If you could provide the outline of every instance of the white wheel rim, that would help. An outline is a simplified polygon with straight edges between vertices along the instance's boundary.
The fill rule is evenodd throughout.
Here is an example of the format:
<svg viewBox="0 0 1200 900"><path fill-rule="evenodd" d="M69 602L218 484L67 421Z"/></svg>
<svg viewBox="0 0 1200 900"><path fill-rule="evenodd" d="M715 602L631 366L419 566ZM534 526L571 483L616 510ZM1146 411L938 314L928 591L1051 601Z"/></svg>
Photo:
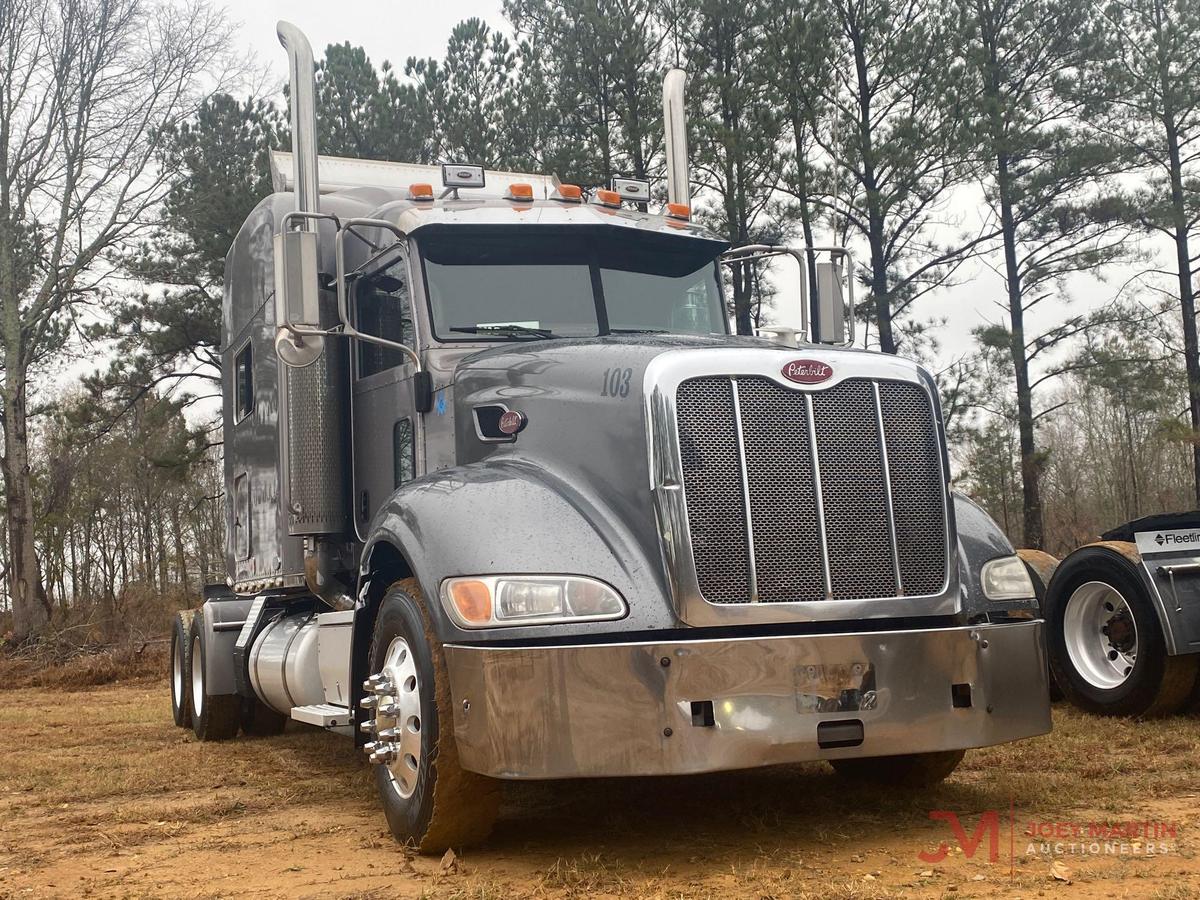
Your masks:
<svg viewBox="0 0 1200 900"><path fill-rule="evenodd" d="M182 708L184 696L183 649L184 641L176 640L174 644L174 651L172 655L172 701L177 711Z"/></svg>
<svg viewBox="0 0 1200 900"><path fill-rule="evenodd" d="M1077 673L1091 686L1105 690L1117 688L1127 681L1135 666L1138 648L1138 634L1132 611L1123 595L1110 584L1094 581L1083 584L1072 593L1065 608L1063 629L1065 643L1069 658Z"/></svg>
<svg viewBox="0 0 1200 900"><path fill-rule="evenodd" d="M395 758L384 766L391 786L401 798L408 799L416 790L422 759L421 730L424 724L421 717L421 695L416 662L405 639L397 636L389 645L380 674L391 686L390 693L380 696L380 709L376 715L377 730L381 732L392 728L400 735L391 741L396 747ZM381 708L393 705L398 709L394 716L385 715Z"/></svg>
<svg viewBox="0 0 1200 900"><path fill-rule="evenodd" d="M192 641L191 652L191 680L192 708L193 714L197 719L202 715L204 700L203 662L198 639Z"/></svg>

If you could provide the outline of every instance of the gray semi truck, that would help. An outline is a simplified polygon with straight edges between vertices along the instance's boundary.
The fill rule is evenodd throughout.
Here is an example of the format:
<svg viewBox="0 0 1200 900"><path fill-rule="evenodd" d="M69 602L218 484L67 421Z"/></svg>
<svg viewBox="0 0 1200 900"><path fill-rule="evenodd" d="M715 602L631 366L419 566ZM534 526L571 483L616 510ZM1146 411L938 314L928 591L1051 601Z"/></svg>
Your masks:
<svg viewBox="0 0 1200 900"><path fill-rule="evenodd" d="M171 680L174 717L204 741L276 732L290 719L348 735L368 756L392 833L426 852L481 840L493 825L503 780L683 774L825 759L843 776L919 785L946 777L968 750L1049 731L1046 653L1032 584L1010 544L982 510L952 491L937 390L929 373L901 358L853 349L853 303L842 300L844 250L737 248L691 221L681 71L664 80L668 204L655 211L647 183L629 180L589 193L546 176L317 157L311 48L294 25L277 28L290 58L293 153L274 156L276 188L248 217L228 254L225 277L223 356L228 583L207 588L203 607L176 620ZM768 339L730 334L722 271L780 256L800 267L801 328Z"/></svg>

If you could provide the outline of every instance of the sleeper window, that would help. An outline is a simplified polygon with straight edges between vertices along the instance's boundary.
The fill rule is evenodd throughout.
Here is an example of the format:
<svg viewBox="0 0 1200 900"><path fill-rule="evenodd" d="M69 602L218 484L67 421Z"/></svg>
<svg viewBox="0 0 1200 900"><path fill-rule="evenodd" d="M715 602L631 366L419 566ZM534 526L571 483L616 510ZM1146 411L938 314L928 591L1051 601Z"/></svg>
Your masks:
<svg viewBox="0 0 1200 900"><path fill-rule="evenodd" d="M236 355L234 364L235 370L235 394L236 412L235 421L239 421L249 415L254 407L254 397L252 355L251 344L248 342Z"/></svg>

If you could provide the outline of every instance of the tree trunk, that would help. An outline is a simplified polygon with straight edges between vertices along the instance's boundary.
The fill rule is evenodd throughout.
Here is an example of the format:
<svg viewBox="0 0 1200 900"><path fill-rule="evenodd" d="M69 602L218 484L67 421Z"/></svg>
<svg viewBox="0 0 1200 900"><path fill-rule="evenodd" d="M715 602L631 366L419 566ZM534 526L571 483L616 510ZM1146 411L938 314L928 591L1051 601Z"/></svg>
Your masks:
<svg viewBox="0 0 1200 900"><path fill-rule="evenodd" d="M13 640L19 643L31 637L36 637L48 622L50 611L42 581L34 540L34 515L32 481L29 463L26 396L18 349L10 343L6 356L6 376L3 392L5 453L0 461L6 492L6 528L10 558L9 562L8 585L13 611Z"/></svg>
<svg viewBox="0 0 1200 900"><path fill-rule="evenodd" d="M1006 276L1011 328L1010 352L1013 364L1017 391L1018 427L1022 487L1023 527L1022 544L1030 549L1044 549L1043 512L1040 491L1041 462L1037 454L1032 407L1032 391L1025 345L1023 315L1023 295L1016 253L1016 228L1012 205L1012 181L1007 154L1001 152L997 158L997 185L1000 202Z"/></svg>
<svg viewBox="0 0 1200 900"><path fill-rule="evenodd" d="M1187 210L1185 205L1180 144L1177 124L1169 108L1164 111L1163 120L1167 138L1169 173L1171 188L1173 226L1184 341L1184 353L1187 378L1191 434L1193 484L1196 506L1200 509L1200 344L1197 333L1195 295L1192 279Z"/></svg>

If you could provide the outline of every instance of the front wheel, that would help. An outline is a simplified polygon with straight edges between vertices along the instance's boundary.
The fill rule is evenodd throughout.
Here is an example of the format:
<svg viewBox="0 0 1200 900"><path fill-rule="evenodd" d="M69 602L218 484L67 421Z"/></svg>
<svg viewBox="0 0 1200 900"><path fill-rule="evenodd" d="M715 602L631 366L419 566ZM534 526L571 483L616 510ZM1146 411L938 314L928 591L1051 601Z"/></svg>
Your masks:
<svg viewBox="0 0 1200 900"><path fill-rule="evenodd" d="M957 767L965 755L965 750L952 750L926 753L867 758L852 758L829 760L830 764L838 775L848 779L901 788L915 788L932 786L946 779Z"/></svg>
<svg viewBox="0 0 1200 900"><path fill-rule="evenodd" d="M1132 564L1108 549L1088 546L1069 556L1055 574L1047 600L1048 651L1053 675L1069 701L1088 712L1104 715L1147 717L1172 715L1185 705L1196 682L1199 656L1168 656L1159 619L1146 588Z"/></svg>
<svg viewBox="0 0 1200 900"><path fill-rule="evenodd" d="M411 844L425 854L483 841L490 832L499 809L500 793L498 782L460 768L453 733L452 702L442 648L431 627L416 580L410 579L394 583L382 599L374 629L369 670L374 673L364 686L372 741L366 745L389 827L398 841Z"/></svg>

